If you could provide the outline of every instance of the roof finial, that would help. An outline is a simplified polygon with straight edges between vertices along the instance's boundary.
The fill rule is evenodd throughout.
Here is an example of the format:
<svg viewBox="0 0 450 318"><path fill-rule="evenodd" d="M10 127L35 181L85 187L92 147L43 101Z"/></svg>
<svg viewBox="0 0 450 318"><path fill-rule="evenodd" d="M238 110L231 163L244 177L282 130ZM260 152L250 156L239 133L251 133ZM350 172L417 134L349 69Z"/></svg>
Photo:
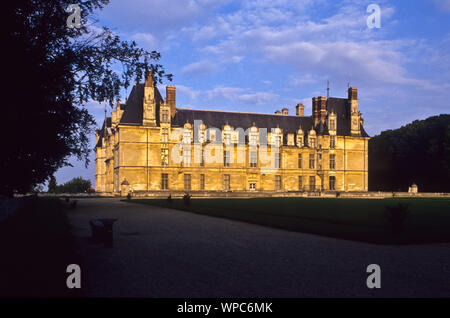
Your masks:
<svg viewBox="0 0 450 318"><path fill-rule="evenodd" d="M327 100L329 97L329 90L330 92L329 80L327 80Z"/></svg>

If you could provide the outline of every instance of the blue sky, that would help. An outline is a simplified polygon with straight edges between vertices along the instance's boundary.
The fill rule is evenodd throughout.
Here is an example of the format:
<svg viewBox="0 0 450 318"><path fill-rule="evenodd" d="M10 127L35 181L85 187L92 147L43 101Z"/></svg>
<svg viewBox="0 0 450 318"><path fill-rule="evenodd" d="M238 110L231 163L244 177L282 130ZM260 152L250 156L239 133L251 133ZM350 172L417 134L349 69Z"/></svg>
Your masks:
<svg viewBox="0 0 450 318"><path fill-rule="evenodd" d="M326 82L330 80L330 96L345 97L348 84L359 89L360 109L365 120L365 128L371 136L384 130L397 128L416 119L424 119L430 116L450 112L450 0L379 1L351 0L184 0L113 0L105 9L97 13L98 26L108 26L124 39L133 40L148 50L158 50L162 55L161 62L169 73L174 74L173 85L177 85L177 106L187 108L215 109L271 113L286 106L293 113L298 102L304 103L306 116L311 114L311 97L326 94ZM74 166L60 169L55 176L59 184L78 176L94 180L93 152L91 166L85 168L84 163L71 160ZM381 7L381 29L369 29L366 22L369 15L366 10L371 3ZM95 117L99 127L104 117L104 105L89 103L87 107ZM92 148L96 139L92 136ZM163 85L160 91L165 94Z"/></svg>

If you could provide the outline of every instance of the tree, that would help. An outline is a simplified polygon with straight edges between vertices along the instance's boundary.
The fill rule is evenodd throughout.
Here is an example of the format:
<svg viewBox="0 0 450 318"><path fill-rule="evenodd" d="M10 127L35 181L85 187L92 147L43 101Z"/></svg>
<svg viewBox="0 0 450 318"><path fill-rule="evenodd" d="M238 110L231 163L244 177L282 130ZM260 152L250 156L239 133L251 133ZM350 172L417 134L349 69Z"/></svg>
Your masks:
<svg viewBox="0 0 450 318"><path fill-rule="evenodd" d="M56 193L57 185L56 178L52 175L50 178L50 180L48 186L48 192L51 193Z"/></svg>
<svg viewBox="0 0 450 318"><path fill-rule="evenodd" d="M81 28L69 28L66 23L69 15L65 10L73 1L59 0L19 0L6 2L2 8L2 18L9 22L4 25L6 30L3 42L9 45L3 50L5 65L3 76L6 82L2 111L3 123L0 127L3 142L0 160L0 194L11 196L15 192L25 193L35 185L45 182L60 167L68 165L68 157L74 156L88 164L89 144L89 136L93 131L95 123L88 111L83 105L89 101L108 102L111 106L118 97L121 88L126 87L134 80L140 81L149 72L153 72L155 80L161 83L164 78L171 80L172 74L166 74L162 66L156 63L160 58L160 54L155 51L149 52L137 47L136 43L123 41L109 29L97 27L91 18L94 12L103 8L110 1L106 0L86 0L76 2L81 10Z"/></svg>
<svg viewBox="0 0 450 318"><path fill-rule="evenodd" d="M369 189L387 191L406 191L414 182L418 185L419 191L430 192L450 192L450 115L441 115L422 120L418 120L398 129L385 131L371 139L369 143Z"/></svg>
<svg viewBox="0 0 450 318"><path fill-rule="evenodd" d="M91 182L90 180L86 180L81 177L77 177L57 187L57 192L60 193L86 193L91 187Z"/></svg>

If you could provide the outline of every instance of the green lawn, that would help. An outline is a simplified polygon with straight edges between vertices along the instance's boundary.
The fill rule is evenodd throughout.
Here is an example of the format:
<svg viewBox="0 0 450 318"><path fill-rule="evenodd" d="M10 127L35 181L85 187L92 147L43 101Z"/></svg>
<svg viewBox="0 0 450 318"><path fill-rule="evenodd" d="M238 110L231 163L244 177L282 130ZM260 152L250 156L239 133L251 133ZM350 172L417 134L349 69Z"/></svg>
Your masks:
<svg viewBox="0 0 450 318"><path fill-rule="evenodd" d="M132 199L131 202L153 205L183 210L195 213L236 220L294 231L304 232L345 239L384 244L401 244L443 242L450 242L450 199L430 198L360 199L264 198L256 198L254 199L191 199L190 205L186 205L182 199L174 199L170 202L162 199ZM394 233L391 225L386 216L386 206L396 206L400 203L408 205L408 214L403 224L398 232Z"/></svg>
<svg viewBox="0 0 450 318"><path fill-rule="evenodd" d="M59 297L82 296L81 292L75 289L69 290L66 285L67 274L66 269L69 264L78 264L83 268L81 261L71 234L71 228L62 202L56 198L27 198L18 200L23 200L22 208L0 223L0 297Z"/></svg>

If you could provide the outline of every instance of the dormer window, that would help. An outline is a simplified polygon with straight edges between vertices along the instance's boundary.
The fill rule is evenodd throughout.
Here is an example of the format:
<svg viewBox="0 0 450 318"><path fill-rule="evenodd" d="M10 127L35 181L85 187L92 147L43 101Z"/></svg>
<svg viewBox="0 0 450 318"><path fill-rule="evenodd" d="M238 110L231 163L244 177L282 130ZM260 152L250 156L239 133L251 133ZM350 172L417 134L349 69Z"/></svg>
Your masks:
<svg viewBox="0 0 450 318"><path fill-rule="evenodd" d="M316 148L316 132L313 130L311 130L308 137L308 144L310 148Z"/></svg>
<svg viewBox="0 0 450 318"><path fill-rule="evenodd" d="M304 146L304 133L302 129L299 129L297 132L297 146L301 148L302 147Z"/></svg>
<svg viewBox="0 0 450 318"><path fill-rule="evenodd" d="M258 140L258 129L256 127L252 127L250 130L249 137L249 145L252 146L257 146Z"/></svg>
<svg viewBox="0 0 450 318"><path fill-rule="evenodd" d="M206 141L206 126L203 124L200 126L198 138L198 142L202 144Z"/></svg>
<svg viewBox="0 0 450 318"><path fill-rule="evenodd" d="M272 130L272 146L277 147L281 147L282 145L282 133L281 129L277 128L274 130Z"/></svg>
<svg viewBox="0 0 450 318"><path fill-rule="evenodd" d="M191 126L188 122L184 127L183 138L183 143L186 144L190 144L192 141Z"/></svg>
<svg viewBox="0 0 450 318"><path fill-rule="evenodd" d="M233 144L232 143L232 130L230 126L226 125L223 130L223 140L224 144L229 145Z"/></svg>
<svg viewBox="0 0 450 318"><path fill-rule="evenodd" d="M166 123L170 122L169 121L169 110L167 109L162 109L161 114L161 122Z"/></svg>
<svg viewBox="0 0 450 318"><path fill-rule="evenodd" d="M329 129L334 131L335 129L336 131L336 123L335 119L330 119Z"/></svg>

